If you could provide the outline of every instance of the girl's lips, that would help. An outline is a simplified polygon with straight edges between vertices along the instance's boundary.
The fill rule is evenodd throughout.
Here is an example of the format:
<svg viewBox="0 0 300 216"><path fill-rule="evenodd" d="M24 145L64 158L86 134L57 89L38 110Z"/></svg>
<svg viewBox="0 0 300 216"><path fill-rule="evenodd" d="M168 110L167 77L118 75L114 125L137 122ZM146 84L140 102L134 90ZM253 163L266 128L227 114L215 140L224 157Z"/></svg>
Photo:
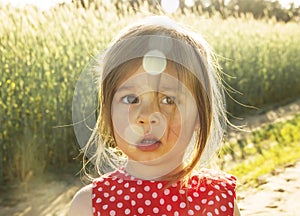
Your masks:
<svg viewBox="0 0 300 216"><path fill-rule="evenodd" d="M143 151L154 151L160 147L161 143L159 140L158 141L150 143L138 143L136 147L140 150Z"/></svg>
<svg viewBox="0 0 300 216"><path fill-rule="evenodd" d="M150 134L146 134L148 135L145 135L143 139L137 143L137 148L142 151L153 151L157 149L161 144L161 142L154 136Z"/></svg>

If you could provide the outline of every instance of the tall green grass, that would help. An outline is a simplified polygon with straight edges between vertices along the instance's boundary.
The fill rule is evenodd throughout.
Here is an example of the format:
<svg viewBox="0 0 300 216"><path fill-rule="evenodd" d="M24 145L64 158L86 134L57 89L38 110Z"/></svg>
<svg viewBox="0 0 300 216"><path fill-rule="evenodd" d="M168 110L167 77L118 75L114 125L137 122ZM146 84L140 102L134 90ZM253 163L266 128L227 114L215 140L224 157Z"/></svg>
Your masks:
<svg viewBox="0 0 300 216"><path fill-rule="evenodd" d="M72 162L78 151L72 127L59 128L55 126L71 124L71 102L76 81L84 67L92 57L104 49L120 28L138 19L143 15L128 14L119 18L115 12L101 7L96 11L68 6L57 8L47 11L40 11L31 7L20 9L0 6L0 19L2 23L0 27L0 135L0 184L16 181L27 181L30 176L41 174L50 166L58 167ZM219 55L224 72L228 74L224 78L229 85L243 93L243 95L235 94L235 98L242 103L262 107L268 104L276 103L286 99L299 97L300 93L300 45L300 23L280 23L242 19L232 19L222 20L217 18L209 19L202 18L195 15L175 15L174 19L186 23L197 32L202 33ZM240 106L228 98L228 105L229 111L235 114L245 112Z"/></svg>
<svg viewBox="0 0 300 216"><path fill-rule="evenodd" d="M260 184L265 182L265 176L286 164L290 164L294 163L300 159L300 115L297 115L292 119L285 122L281 122L264 126L258 130L252 132L244 136L235 141L231 141L223 148L220 156L223 161L223 169L224 169L237 176L242 187L253 186L257 186ZM227 157L227 162L223 160Z"/></svg>
<svg viewBox="0 0 300 216"><path fill-rule="evenodd" d="M291 23L285 24L277 22L273 20L264 20L258 21L251 18L251 16L239 19L229 18L224 21L215 18L207 20L195 17L190 15L182 18L186 23L190 23L191 28L201 32L210 43L219 56L219 60L223 70L228 76L224 76L224 80L237 92L230 95L237 101L245 105L253 106L259 109L277 103L300 97L300 23ZM242 115L254 110L240 106L227 97L228 110L233 114ZM194 22L187 22L192 19Z"/></svg>

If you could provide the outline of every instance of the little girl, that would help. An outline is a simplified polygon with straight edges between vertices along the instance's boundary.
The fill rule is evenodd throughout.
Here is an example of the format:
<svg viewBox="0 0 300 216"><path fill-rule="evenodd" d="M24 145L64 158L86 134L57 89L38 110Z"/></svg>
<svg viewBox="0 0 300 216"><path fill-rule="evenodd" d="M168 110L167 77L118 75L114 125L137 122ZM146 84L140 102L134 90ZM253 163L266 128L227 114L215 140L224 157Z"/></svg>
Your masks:
<svg viewBox="0 0 300 216"><path fill-rule="evenodd" d="M92 183L79 190L73 199L69 215L203 215L207 216L216 215L240 215L235 200L236 177L219 171L203 168L204 162L208 161L221 142L223 132L226 119L224 108L224 101L221 82L217 72L218 67L206 42L199 36L167 18L158 16L147 18L125 29L105 52L96 69L99 76L98 115L96 125L91 137L84 149L85 158L89 158L84 164L84 168L88 162L93 162L99 177L93 179ZM91 151L95 152L90 158Z"/></svg>

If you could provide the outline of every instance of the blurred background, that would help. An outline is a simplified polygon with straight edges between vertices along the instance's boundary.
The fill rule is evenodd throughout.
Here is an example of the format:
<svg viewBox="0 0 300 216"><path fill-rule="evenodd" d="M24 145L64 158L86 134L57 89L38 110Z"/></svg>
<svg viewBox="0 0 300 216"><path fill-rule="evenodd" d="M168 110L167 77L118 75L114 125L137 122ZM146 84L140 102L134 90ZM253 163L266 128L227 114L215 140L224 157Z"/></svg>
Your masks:
<svg viewBox="0 0 300 216"><path fill-rule="evenodd" d="M238 189L244 191L267 183L266 176L273 175L286 166L295 166L300 157L300 0L275 1L269 0L99 0L40 1L27 0L0 0L0 174L0 215L64 215L71 199L78 187L82 185L79 174L81 163L80 153L72 125L72 99L76 83L83 69L92 58L103 51L120 29L142 17L155 14L168 16L201 34L212 46L218 57L227 91L226 98L229 118L235 125L246 125L243 132L229 128L226 134L224 147L220 151L218 165L224 170L237 176L239 180Z"/></svg>

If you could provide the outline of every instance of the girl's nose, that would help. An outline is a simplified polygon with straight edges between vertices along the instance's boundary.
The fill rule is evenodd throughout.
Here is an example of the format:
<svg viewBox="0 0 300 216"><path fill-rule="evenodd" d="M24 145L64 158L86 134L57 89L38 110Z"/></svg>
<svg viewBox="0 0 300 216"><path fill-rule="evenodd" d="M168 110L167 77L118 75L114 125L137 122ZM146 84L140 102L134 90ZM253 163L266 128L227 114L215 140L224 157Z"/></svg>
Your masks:
<svg viewBox="0 0 300 216"><path fill-rule="evenodd" d="M139 125L150 124L155 124L159 123L159 118L156 112L152 113L148 115L143 114L138 116L137 122Z"/></svg>
<svg viewBox="0 0 300 216"><path fill-rule="evenodd" d="M137 124L142 125L149 125L158 124L160 121L160 110L158 105L156 101L151 101L153 102L141 105L140 109L139 109L136 121L137 121Z"/></svg>

